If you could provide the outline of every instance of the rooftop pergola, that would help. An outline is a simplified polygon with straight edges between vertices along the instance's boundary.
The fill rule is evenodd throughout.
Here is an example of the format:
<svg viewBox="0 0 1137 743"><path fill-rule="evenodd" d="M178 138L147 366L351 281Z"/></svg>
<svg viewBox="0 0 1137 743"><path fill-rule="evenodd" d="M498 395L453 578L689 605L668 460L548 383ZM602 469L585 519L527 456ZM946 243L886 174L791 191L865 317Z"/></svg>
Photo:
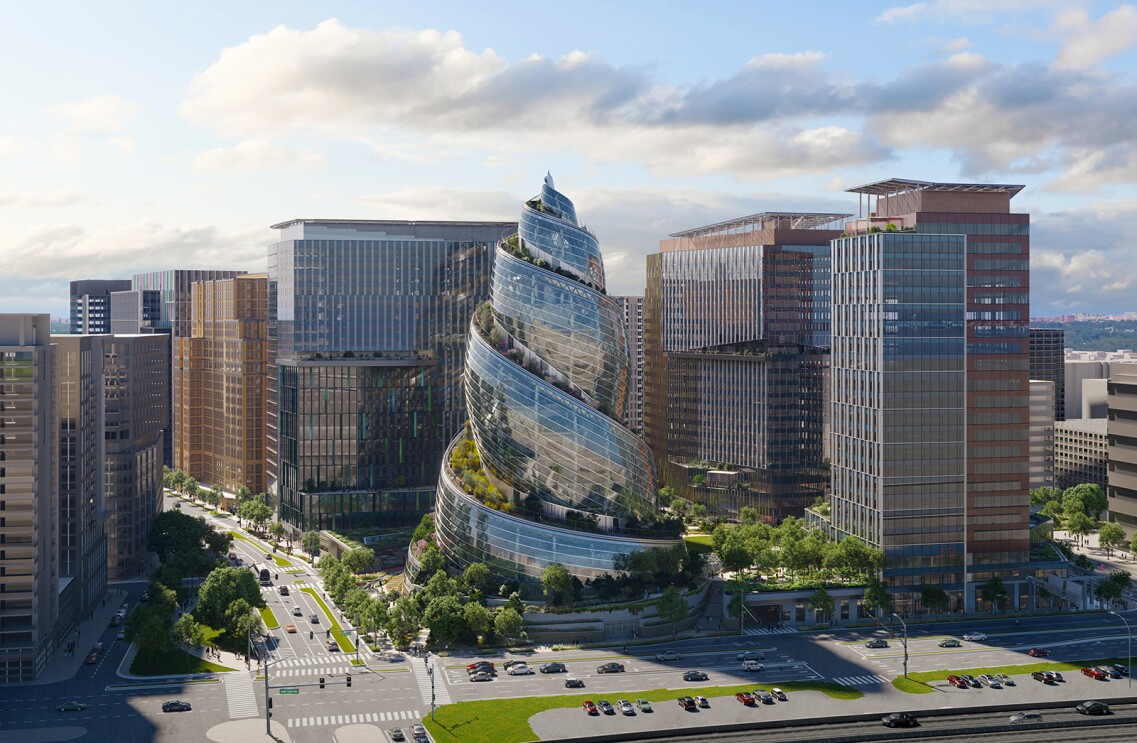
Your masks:
<svg viewBox="0 0 1137 743"><path fill-rule="evenodd" d="M923 190L987 193L1009 193L1013 196L1023 189L1024 185L1000 184L963 183L947 183L929 182L897 178L892 178L861 186L847 189L846 192L882 196L889 196L900 193Z"/></svg>
<svg viewBox="0 0 1137 743"><path fill-rule="evenodd" d="M789 229L816 229L849 218L852 214L821 213L770 212L764 212L670 234L671 238L686 238L722 234L739 233L759 229L773 222L789 222Z"/></svg>

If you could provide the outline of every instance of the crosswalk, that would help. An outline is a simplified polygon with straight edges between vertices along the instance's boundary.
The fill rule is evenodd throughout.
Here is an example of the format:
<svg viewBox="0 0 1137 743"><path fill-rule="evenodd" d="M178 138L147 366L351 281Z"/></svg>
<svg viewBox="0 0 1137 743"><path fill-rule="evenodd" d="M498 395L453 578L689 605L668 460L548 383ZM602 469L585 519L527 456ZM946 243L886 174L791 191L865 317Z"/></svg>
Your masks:
<svg viewBox="0 0 1137 743"><path fill-rule="evenodd" d="M412 661L411 664L424 704L430 705L431 701L431 679L424 664ZM451 700L445 679L446 675L441 666L436 665L434 685L436 706L450 704Z"/></svg>
<svg viewBox="0 0 1137 743"><path fill-rule="evenodd" d="M321 657L309 657L305 658L293 658L281 660L271 668L272 679L277 679L325 675L340 675L351 673L354 668L347 659L343 662ZM359 672L363 672L363 668L358 668Z"/></svg>
<svg viewBox="0 0 1137 743"><path fill-rule="evenodd" d="M235 719L258 716L259 715L254 688L250 675L246 673L230 673L225 675L225 686L230 719Z"/></svg>
<svg viewBox="0 0 1137 743"><path fill-rule="evenodd" d="M333 659L325 657L294 657L279 661L274 667L283 668L322 665L326 665L330 663L338 663L350 666L350 658Z"/></svg>
<svg viewBox="0 0 1137 743"><path fill-rule="evenodd" d="M403 721L419 721L423 716L416 710L403 710L391 712L378 712L344 715L319 716L296 718L285 721L286 727L305 727Z"/></svg>
<svg viewBox="0 0 1137 743"><path fill-rule="evenodd" d="M843 677L838 677L831 679L836 683L847 686L869 686L890 683L890 679L884 676L877 674L860 675Z"/></svg>
<svg viewBox="0 0 1137 743"><path fill-rule="evenodd" d="M787 634L793 634L798 632L795 628L787 626L780 627L776 627L772 629L764 627L752 628L746 629L742 632L746 635L764 635Z"/></svg>

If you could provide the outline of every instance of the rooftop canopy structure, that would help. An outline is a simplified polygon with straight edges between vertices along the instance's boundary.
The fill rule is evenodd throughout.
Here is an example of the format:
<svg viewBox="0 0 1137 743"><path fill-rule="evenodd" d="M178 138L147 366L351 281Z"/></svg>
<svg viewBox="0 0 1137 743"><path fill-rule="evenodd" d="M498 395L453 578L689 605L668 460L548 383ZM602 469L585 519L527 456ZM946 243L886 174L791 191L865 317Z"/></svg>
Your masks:
<svg viewBox="0 0 1137 743"><path fill-rule="evenodd" d="M774 227L790 229L806 229L831 228L836 223L853 215L849 214L821 213L763 212L670 234L671 238L679 238L726 234L751 231Z"/></svg>

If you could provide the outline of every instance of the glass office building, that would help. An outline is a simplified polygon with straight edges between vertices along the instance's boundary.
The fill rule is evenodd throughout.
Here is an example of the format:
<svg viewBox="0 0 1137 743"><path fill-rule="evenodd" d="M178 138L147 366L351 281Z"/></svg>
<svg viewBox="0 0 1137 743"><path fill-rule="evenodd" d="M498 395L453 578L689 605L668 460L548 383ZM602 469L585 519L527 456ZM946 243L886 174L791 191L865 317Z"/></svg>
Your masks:
<svg viewBox="0 0 1137 743"><path fill-rule="evenodd" d="M469 326L465 387L471 427L454 440L452 447L476 445L482 474L501 494L499 499L478 497L469 485L475 473L457 473L447 456L438 486L437 539L451 567L460 570L472 562L485 562L499 579L538 585L545 566L559 562L582 581L615 571L620 557L633 551L674 544L675 540L657 539L637 527L655 519L657 485L650 453L645 443L621 422L627 402L630 366L621 305L606 293L602 256L595 236L579 224L572 202L557 190L548 176L539 195L524 205L517 233L498 244L493 269L492 297ZM413 545L410 566L412 580L416 565Z"/></svg>

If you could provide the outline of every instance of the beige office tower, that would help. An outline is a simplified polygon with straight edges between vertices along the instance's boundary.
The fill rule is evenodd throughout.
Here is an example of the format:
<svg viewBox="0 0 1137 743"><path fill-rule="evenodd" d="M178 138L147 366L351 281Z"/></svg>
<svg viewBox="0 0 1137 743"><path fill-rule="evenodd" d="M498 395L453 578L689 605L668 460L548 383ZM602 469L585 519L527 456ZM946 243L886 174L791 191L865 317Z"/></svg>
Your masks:
<svg viewBox="0 0 1137 743"><path fill-rule="evenodd" d="M255 494L265 491L265 388L268 356L266 335L268 284L266 273L194 283L192 288L190 336L173 339L174 464L204 485L217 485L230 494L244 484Z"/></svg>

